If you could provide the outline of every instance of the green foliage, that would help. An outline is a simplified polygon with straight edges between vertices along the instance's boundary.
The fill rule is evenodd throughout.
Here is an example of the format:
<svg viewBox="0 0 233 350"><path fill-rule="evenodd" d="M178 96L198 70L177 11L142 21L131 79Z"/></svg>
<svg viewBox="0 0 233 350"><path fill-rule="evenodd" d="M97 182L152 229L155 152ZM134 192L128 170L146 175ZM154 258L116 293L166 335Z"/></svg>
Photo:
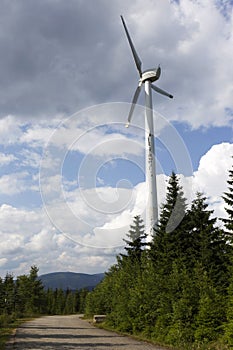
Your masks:
<svg viewBox="0 0 233 350"><path fill-rule="evenodd" d="M226 339L229 345L233 346L233 280L231 268L232 247L229 243L229 233L217 226L217 219L213 217L213 211L208 209L207 198L199 192L188 210L182 187L175 173L171 174L168 184L165 203L161 206L160 220L149 248L146 249L144 226L140 217L135 217L129 231L125 249L126 253L118 255L116 265L112 266L101 283L88 295L85 310L87 314L107 314L107 323L112 327L121 331L141 335L157 342L183 349L220 349L225 347L220 344L220 340ZM230 189L227 198L229 220L232 220L233 189L232 175L231 171ZM227 221L227 229L231 227Z"/></svg>
<svg viewBox="0 0 233 350"><path fill-rule="evenodd" d="M233 347L233 254L231 257L231 264L229 268L230 274L230 283L228 288L227 309L226 315L227 317L227 321L224 328L225 330L224 338L230 347ZM225 192L223 196L226 205L225 210L226 210L227 218L221 220L224 222L227 236L231 242L232 245L233 231L233 169L230 170L229 171L229 178L227 182L229 186L228 188L228 192Z"/></svg>
<svg viewBox="0 0 233 350"><path fill-rule="evenodd" d="M233 263L230 268L231 273L231 277L230 282L228 289L227 302L227 311L226 313L227 321L224 326L225 331L224 338L228 344L232 347L233 347Z"/></svg>
<svg viewBox="0 0 233 350"><path fill-rule="evenodd" d="M16 328L22 323L25 321L29 320L27 319L18 319L14 316L16 315L9 315L3 314L5 315L0 315L0 350L5 350L6 348L6 343L9 339L9 337L15 329Z"/></svg>
<svg viewBox="0 0 233 350"><path fill-rule="evenodd" d="M208 276L204 269L199 267L196 271L197 279L196 283L199 288L199 301L198 312L195 319L195 341L201 343L207 343L211 341L215 340L219 338L223 332L223 325L226 320L226 299L225 295L214 286L214 282Z"/></svg>
<svg viewBox="0 0 233 350"><path fill-rule="evenodd" d="M146 245L145 238L146 240L147 235L145 234L143 220L139 217L141 216L135 216L133 222L133 223L130 227L129 234L128 232L127 236L130 240L124 240L124 241L127 245L125 248L126 252L127 250L127 255L120 254L122 258L126 258L131 260L131 263L136 263L136 264L140 263L144 248Z"/></svg>
<svg viewBox="0 0 233 350"><path fill-rule="evenodd" d="M17 277L15 285L15 311L19 315L31 315L43 313L46 311L46 301L45 297L44 288L41 282L38 278L38 273L39 269L35 266L32 266L29 275L22 275Z"/></svg>
<svg viewBox="0 0 233 350"><path fill-rule="evenodd" d="M3 295L4 301L3 299L4 304L3 308L5 313L9 315L10 314L14 311L15 295L15 290L14 279L12 274L7 273L5 277L4 282L2 286L3 290Z"/></svg>
<svg viewBox="0 0 233 350"><path fill-rule="evenodd" d="M62 289L54 290L49 289L45 290L43 285L38 276L39 269L35 266L32 266L28 275L19 275L15 281L13 275L7 273L4 280L0 279L0 325L6 325L17 317L21 317L34 316L42 314L58 314L62 315L65 314L84 313L86 298L89 292L85 289L73 291L68 290L64 291Z"/></svg>
<svg viewBox="0 0 233 350"><path fill-rule="evenodd" d="M186 200L184 197L183 189L179 184L179 180L176 174L173 171L168 182L166 198L166 202L162 206L159 225L160 229L164 231L169 233L174 231L179 225L182 221L185 215L186 205Z"/></svg>
<svg viewBox="0 0 233 350"><path fill-rule="evenodd" d="M208 210L207 198L202 193L197 193L196 197L193 201L190 210L188 211L187 218L188 224L187 226L188 230L187 234L189 237L189 245L186 251L189 257L188 264L192 269L198 264L205 268L205 270L213 282L221 288L226 288L226 284L229 279L228 267L230 263L230 256L231 248L227 243L227 235L216 225L217 219L213 217L213 210Z"/></svg>
<svg viewBox="0 0 233 350"><path fill-rule="evenodd" d="M222 198L224 199L226 205L225 209L227 216L228 217L221 220L223 221L225 226L226 232L231 240L232 242L233 236L233 167L230 171L229 169L229 178L227 182L229 186L228 187L228 192L224 192L224 194Z"/></svg>
<svg viewBox="0 0 233 350"><path fill-rule="evenodd" d="M15 280L12 274L7 273L3 281L0 277L0 349L4 349L5 342L12 331L12 327L17 327L20 322L17 319L25 317L38 316L42 314L61 314L59 315L67 314L82 313L85 307L86 299L89 293L87 289L73 291L69 290L65 291L61 289L55 291L51 289L45 290L43 285L38 276L39 269L35 266L32 266L28 275L21 275Z"/></svg>
<svg viewBox="0 0 233 350"><path fill-rule="evenodd" d="M155 230L155 234L151 243L151 248L149 252L150 256L157 270L158 268L163 275L163 276L170 273L174 259L186 257L186 247L189 246L188 237L186 233L185 225L187 224L186 217L186 200L182 188L179 184L179 179L173 172L168 183L166 199L165 203L162 206L158 228Z"/></svg>

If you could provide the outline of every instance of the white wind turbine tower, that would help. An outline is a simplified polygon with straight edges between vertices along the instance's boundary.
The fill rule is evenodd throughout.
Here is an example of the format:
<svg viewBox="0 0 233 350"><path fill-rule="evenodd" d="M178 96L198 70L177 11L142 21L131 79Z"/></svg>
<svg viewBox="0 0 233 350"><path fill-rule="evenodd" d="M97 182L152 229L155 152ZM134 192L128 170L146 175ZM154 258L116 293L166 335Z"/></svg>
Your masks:
<svg viewBox="0 0 233 350"><path fill-rule="evenodd" d="M157 226L158 220L157 186L156 183L155 157L154 142L153 111L151 91L151 88L157 92L170 98L173 98L173 96L165 91L152 84L155 81L159 79L161 72L160 66L148 70L142 71L142 63L136 51L123 18L121 15L121 18L126 34L128 40L130 45L137 69L140 77L138 86L136 89L132 102L128 117L128 121L125 127L128 127L130 123L134 109L136 105L143 83L145 87L145 161L146 175L147 197L148 200L146 208L146 232L150 239L153 235L153 228Z"/></svg>

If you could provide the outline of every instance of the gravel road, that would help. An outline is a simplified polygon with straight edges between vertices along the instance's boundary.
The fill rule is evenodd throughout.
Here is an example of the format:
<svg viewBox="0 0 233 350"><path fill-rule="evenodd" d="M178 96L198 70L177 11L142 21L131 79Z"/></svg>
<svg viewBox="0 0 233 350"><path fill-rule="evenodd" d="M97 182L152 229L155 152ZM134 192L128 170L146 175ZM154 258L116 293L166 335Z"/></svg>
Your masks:
<svg viewBox="0 0 233 350"><path fill-rule="evenodd" d="M143 342L138 341L129 337L119 335L115 333L97 328L86 321L81 319L78 315L74 315L70 316L48 316L39 318L25 323L20 326L6 347L7 350L26 350L30 349L37 350L58 350L65 349L70 350L74 349L91 350L144 350L164 350L164 348L159 347Z"/></svg>

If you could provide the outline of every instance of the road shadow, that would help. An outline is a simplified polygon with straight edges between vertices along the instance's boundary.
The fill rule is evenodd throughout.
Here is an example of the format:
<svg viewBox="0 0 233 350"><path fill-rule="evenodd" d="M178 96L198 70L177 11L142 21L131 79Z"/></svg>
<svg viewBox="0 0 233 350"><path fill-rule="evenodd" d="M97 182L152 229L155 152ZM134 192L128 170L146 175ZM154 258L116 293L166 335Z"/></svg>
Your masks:
<svg viewBox="0 0 233 350"><path fill-rule="evenodd" d="M23 324L18 327L18 329L24 328L22 329L38 329L38 330L42 329L49 330L47 329L56 330L62 329L65 330L83 330L87 329L89 330L93 328L89 327L59 327L43 326Z"/></svg>
<svg viewBox="0 0 233 350"><path fill-rule="evenodd" d="M39 339L47 338L62 339L85 339L104 338L123 338L123 336L117 335L101 335L103 334L98 335L84 334L86 335L78 334L74 334L58 333L60 334L54 333L45 334L41 333L36 334L24 333L18 333L17 331L16 336L17 336L21 339L34 339L32 338Z"/></svg>
<svg viewBox="0 0 233 350"><path fill-rule="evenodd" d="M63 349L71 350L72 349L79 349L92 348L96 349L101 348L112 349L110 348L114 346L111 342L107 343L103 342L96 343L88 342L84 343L70 342L58 342L36 341L26 341L28 342L21 341L17 341L13 348L14 350L21 349L34 349L32 350L38 349L42 350ZM115 349L117 347L126 347L130 345L122 342L114 345ZM134 347L134 349L141 345L137 343L133 344L129 344Z"/></svg>

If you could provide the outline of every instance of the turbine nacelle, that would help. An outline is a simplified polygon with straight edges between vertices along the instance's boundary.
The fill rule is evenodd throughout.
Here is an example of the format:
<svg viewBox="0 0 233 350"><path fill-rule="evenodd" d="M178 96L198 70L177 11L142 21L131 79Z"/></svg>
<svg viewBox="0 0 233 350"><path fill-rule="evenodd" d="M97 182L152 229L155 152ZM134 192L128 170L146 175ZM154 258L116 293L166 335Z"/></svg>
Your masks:
<svg viewBox="0 0 233 350"><path fill-rule="evenodd" d="M153 82L159 79L159 78L161 74L161 70L160 65L158 68L154 68L146 70L142 73L142 75L140 79L143 84L146 80L152 81L150 82Z"/></svg>

